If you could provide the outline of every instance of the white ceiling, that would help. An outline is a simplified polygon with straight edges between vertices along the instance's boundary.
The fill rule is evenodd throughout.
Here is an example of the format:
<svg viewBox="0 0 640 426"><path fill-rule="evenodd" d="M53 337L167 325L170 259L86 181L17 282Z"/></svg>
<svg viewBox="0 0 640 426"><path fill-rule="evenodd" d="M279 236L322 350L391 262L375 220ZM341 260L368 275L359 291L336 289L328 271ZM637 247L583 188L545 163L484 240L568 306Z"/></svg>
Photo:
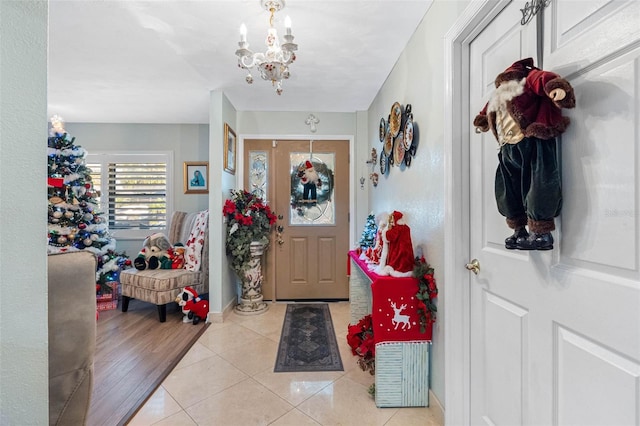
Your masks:
<svg viewBox="0 0 640 426"><path fill-rule="evenodd" d="M368 108L430 5L432 0L287 0L285 8L276 14L274 26L283 34L285 16L291 16L293 34L299 47L296 61L290 66L291 78L284 81L284 93L278 97L270 82L263 81L254 71L254 84L245 83L246 71L238 69L235 53L239 39L239 25L244 22L248 29L247 39L253 51L263 51L269 13L261 7L259 0L101 0L50 0L48 92L49 114L59 114L68 122L139 123L209 123L209 91L222 90L238 111L293 111L352 112Z"/></svg>

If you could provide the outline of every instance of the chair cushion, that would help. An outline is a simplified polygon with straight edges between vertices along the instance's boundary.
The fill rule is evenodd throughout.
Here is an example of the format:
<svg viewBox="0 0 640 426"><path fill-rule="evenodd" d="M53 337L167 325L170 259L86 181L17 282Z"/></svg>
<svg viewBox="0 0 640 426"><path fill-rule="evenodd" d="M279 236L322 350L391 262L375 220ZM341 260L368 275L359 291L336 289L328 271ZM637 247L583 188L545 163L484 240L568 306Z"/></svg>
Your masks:
<svg viewBox="0 0 640 426"><path fill-rule="evenodd" d="M123 286L128 285L156 291L163 291L181 288L199 283L201 273L188 271L184 269L164 269L146 270L128 269L120 273L120 281Z"/></svg>

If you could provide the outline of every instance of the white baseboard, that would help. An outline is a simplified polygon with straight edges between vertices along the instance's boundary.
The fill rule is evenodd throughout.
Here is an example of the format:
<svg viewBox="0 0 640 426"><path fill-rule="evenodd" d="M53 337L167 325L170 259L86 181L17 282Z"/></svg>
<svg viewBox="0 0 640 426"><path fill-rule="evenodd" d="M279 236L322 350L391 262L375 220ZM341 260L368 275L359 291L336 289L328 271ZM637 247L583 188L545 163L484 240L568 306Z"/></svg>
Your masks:
<svg viewBox="0 0 640 426"><path fill-rule="evenodd" d="M433 414L436 420L438 425L444 425L444 410L442 405L439 400L432 391L430 388L429 393L429 407Z"/></svg>
<svg viewBox="0 0 640 426"><path fill-rule="evenodd" d="M222 312L210 312L207 316L207 322L212 323L223 323L225 319L229 316L236 304L236 300L234 299L229 302L224 308Z"/></svg>

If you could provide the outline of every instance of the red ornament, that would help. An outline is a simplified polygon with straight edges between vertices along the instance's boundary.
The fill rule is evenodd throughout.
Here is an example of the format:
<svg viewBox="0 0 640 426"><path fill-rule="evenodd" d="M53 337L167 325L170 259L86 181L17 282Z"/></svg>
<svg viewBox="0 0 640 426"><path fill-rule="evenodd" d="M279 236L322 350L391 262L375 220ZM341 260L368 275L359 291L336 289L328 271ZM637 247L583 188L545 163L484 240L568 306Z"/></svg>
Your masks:
<svg viewBox="0 0 640 426"><path fill-rule="evenodd" d="M88 226L84 223L79 223L78 226L79 229L84 229Z"/></svg>
<svg viewBox="0 0 640 426"><path fill-rule="evenodd" d="M87 189L91 188L91 184L89 183L85 183L84 187Z"/></svg>

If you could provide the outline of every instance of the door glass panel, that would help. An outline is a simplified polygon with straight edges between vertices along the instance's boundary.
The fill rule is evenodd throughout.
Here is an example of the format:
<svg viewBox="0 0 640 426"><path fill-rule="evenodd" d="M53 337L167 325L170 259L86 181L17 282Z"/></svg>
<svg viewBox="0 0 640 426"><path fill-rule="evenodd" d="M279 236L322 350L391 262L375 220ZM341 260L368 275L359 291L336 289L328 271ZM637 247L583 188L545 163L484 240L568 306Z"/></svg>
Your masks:
<svg viewBox="0 0 640 426"><path fill-rule="evenodd" d="M290 204L289 225L335 225L335 205L333 201L335 157L335 153L315 153L310 156L308 152L291 152L290 157L290 195Z"/></svg>
<svg viewBox="0 0 640 426"><path fill-rule="evenodd" d="M263 151L249 151L249 178L250 192L266 201L267 201L268 175L268 159L267 152Z"/></svg>

